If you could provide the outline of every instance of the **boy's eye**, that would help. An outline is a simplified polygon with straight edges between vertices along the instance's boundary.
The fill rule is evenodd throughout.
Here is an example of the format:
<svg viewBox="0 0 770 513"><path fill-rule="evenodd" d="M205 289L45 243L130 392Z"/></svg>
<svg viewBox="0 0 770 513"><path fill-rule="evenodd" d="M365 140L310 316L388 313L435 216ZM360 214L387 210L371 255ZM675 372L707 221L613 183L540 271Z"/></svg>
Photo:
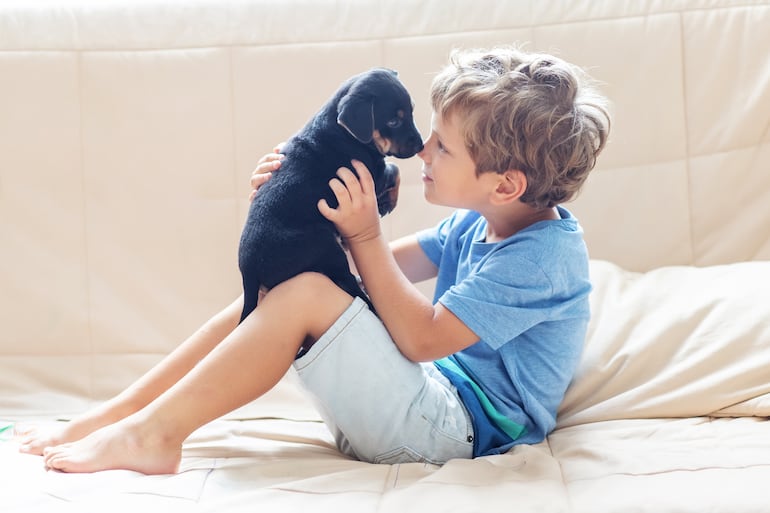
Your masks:
<svg viewBox="0 0 770 513"><path fill-rule="evenodd" d="M402 122L401 118L396 117L386 122L386 125L390 128L397 128L401 126Z"/></svg>

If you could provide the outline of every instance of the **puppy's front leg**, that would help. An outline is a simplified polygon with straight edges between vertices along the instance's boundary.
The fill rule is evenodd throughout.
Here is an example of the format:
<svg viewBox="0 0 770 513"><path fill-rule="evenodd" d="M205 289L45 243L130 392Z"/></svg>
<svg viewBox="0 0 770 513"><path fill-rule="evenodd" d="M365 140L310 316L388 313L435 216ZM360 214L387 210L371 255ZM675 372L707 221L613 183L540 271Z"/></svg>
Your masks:
<svg viewBox="0 0 770 513"><path fill-rule="evenodd" d="M382 186L378 188L377 195L378 211L380 216L384 216L394 210L397 204L400 185L400 172L398 166L388 161L383 172Z"/></svg>

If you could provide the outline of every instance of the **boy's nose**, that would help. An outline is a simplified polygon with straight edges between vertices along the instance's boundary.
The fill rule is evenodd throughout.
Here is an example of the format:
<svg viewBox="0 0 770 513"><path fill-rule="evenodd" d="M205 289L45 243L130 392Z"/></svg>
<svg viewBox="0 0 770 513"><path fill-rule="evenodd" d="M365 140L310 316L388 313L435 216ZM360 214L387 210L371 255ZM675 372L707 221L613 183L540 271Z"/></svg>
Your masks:
<svg viewBox="0 0 770 513"><path fill-rule="evenodd" d="M425 143L422 148L418 153L417 151L417 156L423 160L423 161L427 162L427 146Z"/></svg>

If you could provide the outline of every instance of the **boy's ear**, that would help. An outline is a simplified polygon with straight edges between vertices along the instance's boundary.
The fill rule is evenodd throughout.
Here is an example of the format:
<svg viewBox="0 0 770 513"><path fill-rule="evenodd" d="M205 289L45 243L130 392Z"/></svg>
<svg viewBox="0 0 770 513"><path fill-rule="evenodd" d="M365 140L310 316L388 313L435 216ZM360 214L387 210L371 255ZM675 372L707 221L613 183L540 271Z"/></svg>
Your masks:
<svg viewBox="0 0 770 513"><path fill-rule="evenodd" d="M527 188L527 179L525 173L519 170L508 170L503 173L497 174L497 181L496 186L492 194L492 201L496 204L505 204L519 199L525 192Z"/></svg>

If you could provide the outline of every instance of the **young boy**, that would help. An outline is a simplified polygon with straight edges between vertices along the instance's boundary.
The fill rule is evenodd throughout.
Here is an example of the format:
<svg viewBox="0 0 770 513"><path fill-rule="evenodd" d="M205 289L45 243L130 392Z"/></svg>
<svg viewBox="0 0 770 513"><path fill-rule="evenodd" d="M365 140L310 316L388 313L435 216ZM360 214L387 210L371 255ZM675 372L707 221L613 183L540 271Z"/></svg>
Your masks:
<svg viewBox="0 0 770 513"><path fill-rule="evenodd" d="M588 88L579 70L554 57L504 49L453 54L450 64L434 79L430 95L434 112L431 131L422 151L424 194L429 202L461 209L436 227L388 244L381 232L371 177L365 167L354 161L355 173L344 167L330 184L340 204L334 209L321 200L319 208L343 236L380 319L322 275L306 273L272 288L245 321L237 326L242 298L223 310L126 391L52 435L29 435L22 446L23 451L43 454L47 467L76 473L121 467L146 473L168 473L177 471L184 439L198 427L264 394L294 365L343 452L360 460L382 463L422 461L440 464L450 459L502 453L516 444L540 442L555 425L556 412L581 353L589 316L588 257L577 220L559 204L574 197L606 142L610 123L601 97ZM437 276L435 303L428 302L411 283ZM258 187L279 164L279 156L264 158L252 182Z"/></svg>

